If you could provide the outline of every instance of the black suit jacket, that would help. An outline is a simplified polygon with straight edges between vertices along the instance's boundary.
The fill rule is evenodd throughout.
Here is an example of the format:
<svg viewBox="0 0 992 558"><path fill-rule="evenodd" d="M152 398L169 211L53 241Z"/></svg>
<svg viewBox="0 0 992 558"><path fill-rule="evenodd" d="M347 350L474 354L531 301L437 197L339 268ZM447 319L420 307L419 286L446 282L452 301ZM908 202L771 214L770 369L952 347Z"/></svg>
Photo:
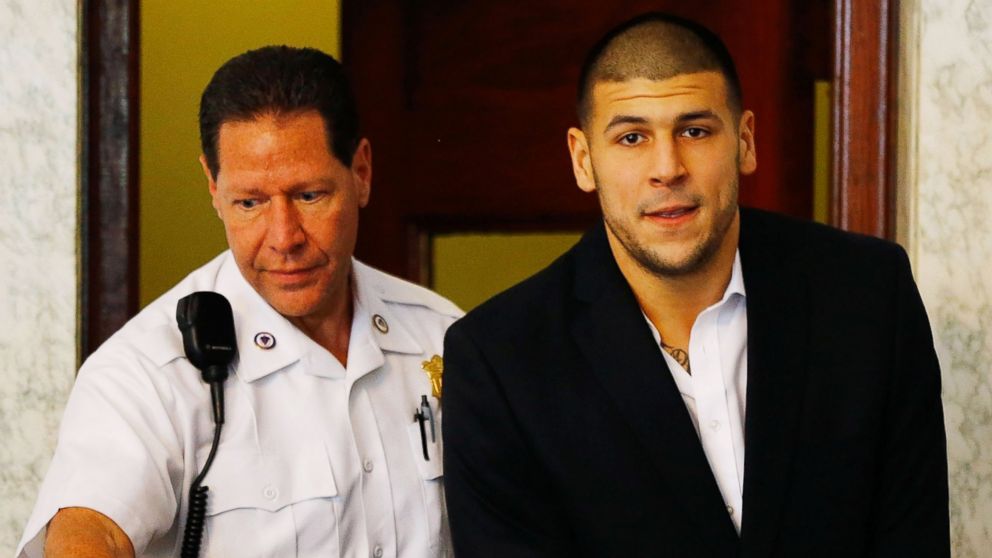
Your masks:
<svg viewBox="0 0 992 558"><path fill-rule="evenodd" d="M629 287L613 259L602 224L587 234L575 247L537 275L485 303L450 328L445 343L444 431L446 496L455 551L463 557L595 556L752 557L949 556L946 456L938 366L928 322L904 251L894 244L744 208L739 246L746 292L748 366L742 532L736 533L680 394Z"/></svg>

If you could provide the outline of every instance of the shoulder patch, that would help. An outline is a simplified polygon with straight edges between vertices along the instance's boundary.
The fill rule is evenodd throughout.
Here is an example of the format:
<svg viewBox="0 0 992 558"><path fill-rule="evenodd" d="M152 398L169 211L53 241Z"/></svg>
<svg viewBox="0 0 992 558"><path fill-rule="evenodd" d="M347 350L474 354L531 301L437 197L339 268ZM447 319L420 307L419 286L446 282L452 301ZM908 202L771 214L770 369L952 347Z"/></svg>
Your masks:
<svg viewBox="0 0 992 558"><path fill-rule="evenodd" d="M423 306L443 315L455 318L461 317L464 313L457 305L438 294L424 287L375 269L356 260L352 260L355 274L363 284L372 290L383 300L387 302L409 305Z"/></svg>

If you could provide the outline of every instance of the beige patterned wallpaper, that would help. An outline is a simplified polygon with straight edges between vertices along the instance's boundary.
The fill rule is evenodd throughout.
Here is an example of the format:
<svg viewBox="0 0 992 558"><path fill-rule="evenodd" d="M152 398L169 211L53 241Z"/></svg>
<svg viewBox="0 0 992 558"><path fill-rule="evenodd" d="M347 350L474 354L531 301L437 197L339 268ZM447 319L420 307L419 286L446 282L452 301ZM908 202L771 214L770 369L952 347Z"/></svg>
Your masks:
<svg viewBox="0 0 992 558"><path fill-rule="evenodd" d="M992 126L992 0L915 0L904 3L903 34L907 59L903 96L910 106L904 108L911 131L904 163L903 205L904 240L914 257L916 276L930 316L943 374L943 393L948 442L953 554L956 558L989 557L992 547Z"/></svg>
<svg viewBox="0 0 992 558"><path fill-rule="evenodd" d="M73 0L3 0L0 4L0 157L3 170L0 174L0 441L0 555L12 555L51 457L58 425L76 367L77 249L77 5Z"/></svg>

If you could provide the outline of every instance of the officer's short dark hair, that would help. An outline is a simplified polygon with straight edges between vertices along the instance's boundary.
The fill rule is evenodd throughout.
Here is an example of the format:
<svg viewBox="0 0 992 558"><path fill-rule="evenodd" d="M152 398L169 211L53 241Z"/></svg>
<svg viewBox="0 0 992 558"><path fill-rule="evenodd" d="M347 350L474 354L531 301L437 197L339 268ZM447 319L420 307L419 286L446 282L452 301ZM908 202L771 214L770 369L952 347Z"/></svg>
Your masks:
<svg viewBox="0 0 992 558"><path fill-rule="evenodd" d="M704 71L718 71L724 76L727 86L728 106L737 117L742 111L741 87L733 60L723 41L714 33L699 23L663 12L650 12L629 20L612 29L597 42L587 55L581 69L578 87L577 111L580 124L586 126L592 113L591 94L595 83L603 81L624 81L637 78L663 80L683 74Z"/></svg>
<svg viewBox="0 0 992 558"><path fill-rule="evenodd" d="M216 180L219 170L218 137L221 125L226 122L250 121L269 114L279 116L315 110L323 119L331 153L346 166L350 166L359 141L358 118L353 95L341 64L332 57L316 49L284 46L267 46L243 53L229 60L217 70L201 96L199 115L201 147L211 173Z"/></svg>

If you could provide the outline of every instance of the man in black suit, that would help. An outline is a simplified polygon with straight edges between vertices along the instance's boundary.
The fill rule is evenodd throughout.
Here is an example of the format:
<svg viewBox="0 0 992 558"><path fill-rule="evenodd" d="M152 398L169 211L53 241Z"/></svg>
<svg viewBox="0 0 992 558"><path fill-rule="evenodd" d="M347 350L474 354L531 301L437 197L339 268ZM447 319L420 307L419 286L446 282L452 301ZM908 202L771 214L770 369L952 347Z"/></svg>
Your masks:
<svg viewBox="0 0 992 558"><path fill-rule="evenodd" d="M755 171L754 114L743 108L734 64L719 38L695 23L653 13L620 26L594 47L582 72L578 107L581 129L569 129L568 142L578 187L598 195L604 218L575 247L537 275L480 306L448 331L445 346L445 486L455 552L466 557L595 556L752 557L949 556L946 456L938 366L927 319L904 251L894 244L737 206L738 177Z"/></svg>

